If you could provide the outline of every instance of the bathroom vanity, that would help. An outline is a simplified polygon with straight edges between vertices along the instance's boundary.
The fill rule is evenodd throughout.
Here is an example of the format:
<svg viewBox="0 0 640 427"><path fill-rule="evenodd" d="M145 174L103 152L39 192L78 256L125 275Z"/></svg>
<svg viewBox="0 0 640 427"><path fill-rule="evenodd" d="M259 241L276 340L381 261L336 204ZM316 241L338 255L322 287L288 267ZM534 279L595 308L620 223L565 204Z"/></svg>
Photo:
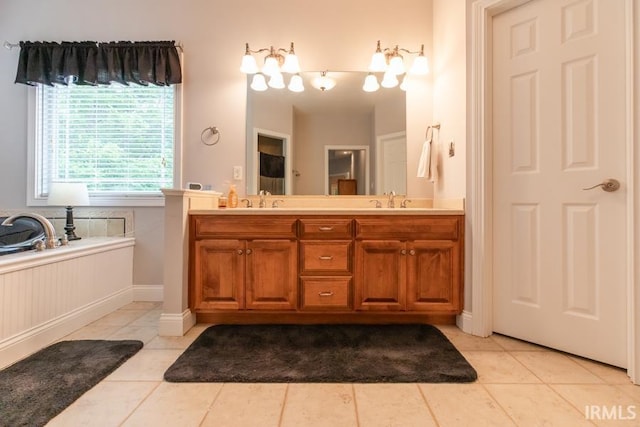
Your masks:
<svg viewBox="0 0 640 427"><path fill-rule="evenodd" d="M261 209L227 209L189 210L189 309L196 314L198 322L223 323L416 323L453 323L463 304L464 232L464 217L462 209L289 208Z"/></svg>

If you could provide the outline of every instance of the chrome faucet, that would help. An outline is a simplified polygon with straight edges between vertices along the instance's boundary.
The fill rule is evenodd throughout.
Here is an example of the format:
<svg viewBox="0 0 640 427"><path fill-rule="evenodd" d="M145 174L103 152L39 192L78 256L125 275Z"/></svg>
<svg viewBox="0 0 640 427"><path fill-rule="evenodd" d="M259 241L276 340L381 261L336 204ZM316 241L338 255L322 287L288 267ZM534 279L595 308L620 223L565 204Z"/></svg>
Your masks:
<svg viewBox="0 0 640 427"><path fill-rule="evenodd" d="M272 208L278 208L278 203L280 202L284 202L284 200L282 199L275 199L277 200L273 200L272 204Z"/></svg>
<svg viewBox="0 0 640 427"><path fill-rule="evenodd" d="M252 201L250 199L244 198L240 200L242 201L240 202L246 202L246 208L252 208L253 206Z"/></svg>
<svg viewBox="0 0 640 427"><path fill-rule="evenodd" d="M56 239L54 226L52 224L48 219L41 215L33 213L21 213L9 217L5 219L1 224L7 226L12 226L15 220L21 217L26 217L31 218L39 222L42 226L44 230L45 236L45 249L51 249L56 247Z"/></svg>
<svg viewBox="0 0 640 427"><path fill-rule="evenodd" d="M395 206L395 204L394 199L396 195L395 191L391 191L388 195L389 196L388 201L388 208L394 208Z"/></svg>
<svg viewBox="0 0 640 427"><path fill-rule="evenodd" d="M411 203L412 201L410 199L404 198L406 199L403 199L401 203L400 208L407 208L407 203Z"/></svg>
<svg viewBox="0 0 640 427"><path fill-rule="evenodd" d="M259 208L265 208L266 206L266 197L271 195L270 191L260 190L259 195Z"/></svg>

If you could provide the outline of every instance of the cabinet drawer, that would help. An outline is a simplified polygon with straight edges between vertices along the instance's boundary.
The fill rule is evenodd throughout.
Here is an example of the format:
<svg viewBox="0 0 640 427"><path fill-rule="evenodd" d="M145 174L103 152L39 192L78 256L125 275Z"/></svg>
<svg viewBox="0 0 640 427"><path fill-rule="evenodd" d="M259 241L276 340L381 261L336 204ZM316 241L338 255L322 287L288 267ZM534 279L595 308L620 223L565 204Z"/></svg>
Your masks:
<svg viewBox="0 0 640 427"><path fill-rule="evenodd" d="M353 221L349 218L333 218L327 219L301 218L299 223L300 235L300 239L351 239L353 234Z"/></svg>
<svg viewBox="0 0 640 427"><path fill-rule="evenodd" d="M196 238L206 237L221 238L242 238L249 239L272 238L296 238L296 225L297 219L293 217L255 216L249 216L245 215L241 216L212 216L193 216L191 224Z"/></svg>
<svg viewBox="0 0 640 427"><path fill-rule="evenodd" d="M351 249L352 245L351 241L300 241L300 260L301 274L326 273L330 273L334 274L341 273L351 273Z"/></svg>
<svg viewBox="0 0 640 427"><path fill-rule="evenodd" d="M302 291L302 299L301 310L347 310L351 309L350 296L351 277L301 277Z"/></svg>
<svg viewBox="0 0 640 427"><path fill-rule="evenodd" d="M428 217L430 218L405 217L356 218L356 239L384 239L405 240L407 239L416 240L422 239L427 240L458 240L460 236L460 225L461 221L457 216L445 217Z"/></svg>

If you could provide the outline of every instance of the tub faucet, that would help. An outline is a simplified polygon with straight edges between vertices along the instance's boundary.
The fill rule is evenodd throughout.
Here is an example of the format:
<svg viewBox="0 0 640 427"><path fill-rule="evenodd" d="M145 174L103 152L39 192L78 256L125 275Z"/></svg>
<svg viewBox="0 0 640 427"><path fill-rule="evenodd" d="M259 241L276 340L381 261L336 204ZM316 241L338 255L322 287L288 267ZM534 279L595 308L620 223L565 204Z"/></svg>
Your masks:
<svg viewBox="0 0 640 427"><path fill-rule="evenodd" d="M389 196L388 201L388 208L393 208L395 207L395 203L394 199L396 195L395 192L396 191L390 191L388 195Z"/></svg>
<svg viewBox="0 0 640 427"><path fill-rule="evenodd" d="M12 226L15 220L21 217L26 217L31 218L39 222L42 226L44 230L45 236L45 249L51 249L56 247L56 239L54 226L52 224L48 219L41 215L33 213L21 213L9 217L5 219L2 223L2 225Z"/></svg>
<svg viewBox="0 0 640 427"><path fill-rule="evenodd" d="M270 191L260 190L259 195L259 208L265 208L266 206L266 197L271 195Z"/></svg>

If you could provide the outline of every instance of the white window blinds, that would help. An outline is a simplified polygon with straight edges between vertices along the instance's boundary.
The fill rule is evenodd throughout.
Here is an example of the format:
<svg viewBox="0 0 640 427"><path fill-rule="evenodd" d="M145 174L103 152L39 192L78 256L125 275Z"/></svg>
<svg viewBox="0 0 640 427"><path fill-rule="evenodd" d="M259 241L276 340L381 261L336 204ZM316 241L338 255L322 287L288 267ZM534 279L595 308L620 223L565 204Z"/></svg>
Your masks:
<svg viewBox="0 0 640 427"><path fill-rule="evenodd" d="M38 86L37 103L37 131L36 192L39 197L46 196L50 182L81 182L87 184L92 197L159 195L160 188L173 186L174 139L174 96L175 90L173 86L125 86L113 84L109 86Z"/></svg>

